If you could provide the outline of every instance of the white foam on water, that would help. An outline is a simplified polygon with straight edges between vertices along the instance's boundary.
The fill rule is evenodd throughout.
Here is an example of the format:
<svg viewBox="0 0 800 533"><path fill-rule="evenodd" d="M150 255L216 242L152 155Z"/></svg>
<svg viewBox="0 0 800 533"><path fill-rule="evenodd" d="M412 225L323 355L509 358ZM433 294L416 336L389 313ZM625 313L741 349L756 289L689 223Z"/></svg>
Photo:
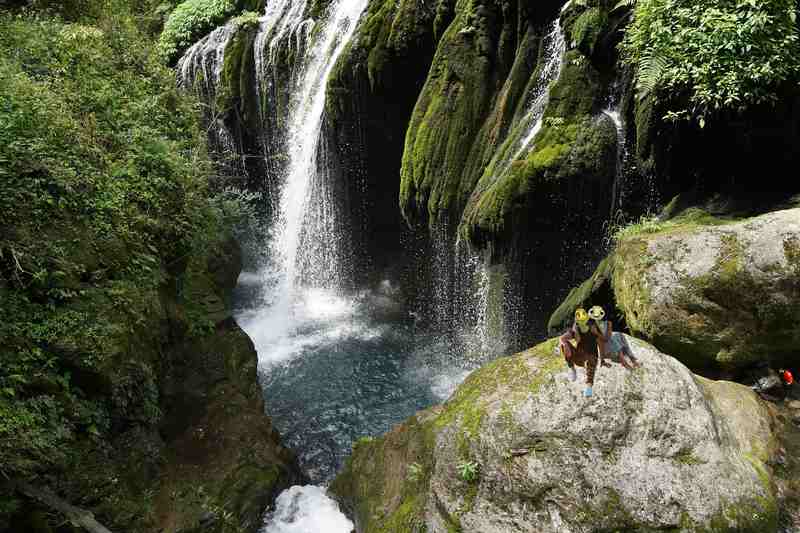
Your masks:
<svg viewBox="0 0 800 533"><path fill-rule="evenodd" d="M252 272L242 271L239 275L237 283L241 285L258 285L262 283L262 278L260 274L256 272Z"/></svg>
<svg viewBox="0 0 800 533"><path fill-rule="evenodd" d="M277 498L275 512L267 513L261 533L351 533L354 529L354 524L341 512L337 503L328 496L324 488L312 485L305 486L294 486L281 493Z"/></svg>

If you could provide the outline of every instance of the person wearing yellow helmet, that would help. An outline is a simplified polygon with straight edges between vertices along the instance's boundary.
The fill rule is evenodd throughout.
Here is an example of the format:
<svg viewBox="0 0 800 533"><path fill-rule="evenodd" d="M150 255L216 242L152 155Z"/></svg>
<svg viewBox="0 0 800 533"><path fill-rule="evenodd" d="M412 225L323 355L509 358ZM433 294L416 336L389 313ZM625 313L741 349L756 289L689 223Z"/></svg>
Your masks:
<svg viewBox="0 0 800 533"><path fill-rule="evenodd" d="M600 333L600 337L598 340L598 346L599 364L603 366L610 366L605 361L606 357L620 364L627 369L632 370L640 365L634 357L626 341L620 332L613 332L613 326L610 320L605 320L605 312L601 306L595 305L587 313L589 317L596 325Z"/></svg>
<svg viewBox="0 0 800 533"><path fill-rule="evenodd" d="M598 340L601 336L597 327L591 320L585 309L580 308L575 311L575 320L571 328L559 338L559 348L569 368L569 380L574 381L577 376L575 366L583 366L586 370L586 387L583 395L590 398L593 394L593 385L598 359Z"/></svg>

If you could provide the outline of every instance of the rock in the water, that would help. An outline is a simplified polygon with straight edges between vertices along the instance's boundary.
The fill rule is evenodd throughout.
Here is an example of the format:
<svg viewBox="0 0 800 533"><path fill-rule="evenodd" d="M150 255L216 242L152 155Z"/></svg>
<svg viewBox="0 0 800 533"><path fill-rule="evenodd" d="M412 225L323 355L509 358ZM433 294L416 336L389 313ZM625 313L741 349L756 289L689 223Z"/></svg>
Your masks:
<svg viewBox="0 0 800 533"><path fill-rule="evenodd" d="M553 339L521 354L496 360L471 374L445 405L419 413L381 438L359 442L344 472L335 481L331 490L350 506L360 532L439 532L462 531L489 533L681 530L776 531L780 503L773 487L769 461L776 449L769 410L748 387L728 382L714 382L696 376L676 360L640 340L629 339L642 368L630 372L618 365L598 370L593 399L582 398L582 381L570 382Z"/></svg>
<svg viewBox="0 0 800 533"><path fill-rule="evenodd" d="M709 367L740 369L757 362L772 362L773 367L797 361L800 336L797 319L800 314L800 209L790 209L771 213L735 223L716 225L665 225L664 231L642 232L622 240L614 254L613 285L617 304L623 312L631 330L653 340L654 344L694 368Z"/></svg>

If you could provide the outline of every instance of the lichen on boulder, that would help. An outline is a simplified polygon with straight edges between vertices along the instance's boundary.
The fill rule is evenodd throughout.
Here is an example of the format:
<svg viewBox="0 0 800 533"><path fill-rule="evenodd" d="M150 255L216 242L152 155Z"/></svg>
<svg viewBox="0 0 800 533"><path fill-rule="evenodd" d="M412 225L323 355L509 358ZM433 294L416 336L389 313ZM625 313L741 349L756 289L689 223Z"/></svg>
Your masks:
<svg viewBox="0 0 800 533"><path fill-rule="evenodd" d="M593 399L581 396L582 384L569 381L554 339L512 357L501 358L472 373L444 405L419 413L381 438L358 443L348 464L331 489L353 512L359 532L566 532L634 530L727 531L775 531L781 502L775 492L769 460L777 451L770 412L751 390L741 385L699 379L678 361L638 339L627 339L642 367L632 373L617 365L599 370Z"/></svg>

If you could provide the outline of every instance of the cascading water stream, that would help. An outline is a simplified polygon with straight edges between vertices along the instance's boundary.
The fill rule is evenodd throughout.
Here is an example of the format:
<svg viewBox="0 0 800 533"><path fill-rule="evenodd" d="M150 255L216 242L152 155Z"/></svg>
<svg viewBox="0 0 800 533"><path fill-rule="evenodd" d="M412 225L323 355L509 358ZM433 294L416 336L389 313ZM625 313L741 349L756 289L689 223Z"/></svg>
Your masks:
<svg viewBox="0 0 800 533"><path fill-rule="evenodd" d="M270 306L240 317L240 321L256 345L262 366L268 366L295 354L308 339L302 339L299 345L291 339L296 330L325 318L346 316L353 308L336 295L338 289L335 209L327 206L332 200L325 190L325 166L319 164L320 139L328 77L354 31L368 0L338 0L329 7L327 20L313 25L317 33L311 38L312 21L304 20L306 1L273 0L266 5L255 44L256 79L260 102L265 96L266 68L276 68L276 51L288 37L289 44L297 43L297 52L305 45L303 57L295 63L296 69L291 78L293 87L283 142L288 158L280 196L278 214L270 235L270 261L261 271ZM265 532L303 531L307 529L349 532L352 525L319 489L314 487L294 487L279 497L276 512L266 518ZM327 515L319 524L320 510L328 508ZM322 209L311 209L312 204L322 205Z"/></svg>
<svg viewBox="0 0 800 533"><path fill-rule="evenodd" d="M545 36L543 44L545 52L544 62L532 95L528 98L530 102L523 118L523 125L527 124L525 132L517 144L512 157L507 159L501 169L501 173L507 171L510 164L528 152L532 147L533 140L541 129L543 124L544 113L549 99L549 92L550 84L558 79L561 72L564 55L566 51L566 43L564 33L560 23L560 17L557 16L551 25L549 33ZM570 6L568 1L561 9L562 13Z"/></svg>
<svg viewBox="0 0 800 533"><path fill-rule="evenodd" d="M208 107L206 113L209 124L209 132L214 134L212 141L216 143L220 151L228 154L232 154L237 152L233 137L219 118L216 106L218 89L224 64L225 50L237 30L235 23L230 23L216 29L189 48L179 61L177 67L177 78L178 86L186 90L193 90Z"/></svg>
<svg viewBox="0 0 800 533"><path fill-rule="evenodd" d="M608 109L603 110L603 114L613 121L617 135L617 151L616 174L613 182L611 200L610 220L613 221L623 212L625 200L625 171L627 164L628 156L628 152L624 127L617 104L613 100Z"/></svg>
<svg viewBox="0 0 800 533"><path fill-rule="evenodd" d="M432 252L433 257L431 294L433 301L432 318L437 329L453 333L458 332L461 338L454 340L461 347L459 357L466 362L465 368L473 368L486 359L499 354L508 346L509 326L517 317L504 316L506 308L513 307L504 301L504 293L510 289L492 281L501 273L491 273L488 257L481 257L458 240L454 244L447 223L440 221L434 229ZM550 86L560 76L566 47L565 38L558 15L543 39L544 54L542 67L528 97L524 113L514 131L489 167L493 169L495 179L509 171L512 163L525 155L533 148L533 141L543 125L544 113L548 103ZM561 14L570 6L568 1L561 9Z"/></svg>

